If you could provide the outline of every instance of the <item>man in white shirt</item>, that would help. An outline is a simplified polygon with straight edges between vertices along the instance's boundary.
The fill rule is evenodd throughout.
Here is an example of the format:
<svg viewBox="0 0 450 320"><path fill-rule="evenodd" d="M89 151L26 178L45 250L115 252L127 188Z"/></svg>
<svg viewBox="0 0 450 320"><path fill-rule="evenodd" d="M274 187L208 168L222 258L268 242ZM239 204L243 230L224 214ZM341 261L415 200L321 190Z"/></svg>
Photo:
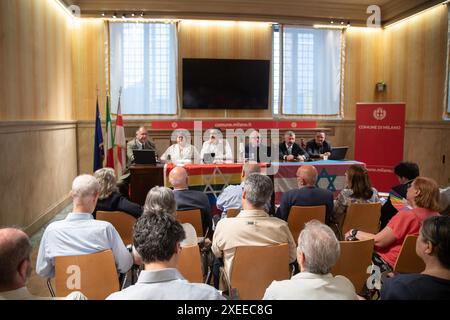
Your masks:
<svg viewBox="0 0 450 320"><path fill-rule="evenodd" d="M232 153L231 148L227 140L224 140L221 131L218 129L210 129L208 133L209 139L204 142L200 153L200 157L203 161L206 154L213 154L213 163L229 162L233 162L233 157Z"/></svg>
<svg viewBox="0 0 450 320"><path fill-rule="evenodd" d="M52 223L46 228L41 241L37 260L36 271L40 276L50 278L54 277L54 258L58 256L69 256L89 254L111 249L113 253L118 271L125 274L133 264L133 259L116 230L109 222L97 220L94 220L91 213L94 211L99 195L100 186L96 178L90 175L80 175L74 179L72 186L71 195L73 199L73 212L68 215L65 220L57 221Z"/></svg>
<svg viewBox="0 0 450 320"><path fill-rule="evenodd" d="M140 272L137 283L119 292L111 294L107 299L110 300L224 300L217 290L206 284L194 283L190 283L178 272L177 268L180 255L182 248L180 244L185 237L185 233L180 223L170 214L145 214L135 223L133 235L133 240L136 250L141 257L144 263L144 270Z"/></svg>
<svg viewBox="0 0 450 320"><path fill-rule="evenodd" d="M340 244L331 228L314 219L306 224L300 235L298 240L297 257L300 267L301 272L292 277L290 280L277 281L273 281L266 291L263 299L269 300L358 300L353 284L345 277L339 275L334 277L330 272L340 256Z"/></svg>
<svg viewBox="0 0 450 320"><path fill-rule="evenodd" d="M200 161L200 156L198 152L196 147L191 144L188 140L188 136L186 132L181 129L177 131L171 137L176 136L177 143L172 145L161 155L160 159L164 161L171 161L175 163L190 163L194 162L196 163Z"/></svg>
<svg viewBox="0 0 450 320"><path fill-rule="evenodd" d="M2 228L0 231L0 300L31 300L54 299L79 300L84 300L88 299L80 292L73 292L64 298L41 297L32 295L26 286L32 271L30 258L32 247L28 236L21 230L14 228Z"/></svg>

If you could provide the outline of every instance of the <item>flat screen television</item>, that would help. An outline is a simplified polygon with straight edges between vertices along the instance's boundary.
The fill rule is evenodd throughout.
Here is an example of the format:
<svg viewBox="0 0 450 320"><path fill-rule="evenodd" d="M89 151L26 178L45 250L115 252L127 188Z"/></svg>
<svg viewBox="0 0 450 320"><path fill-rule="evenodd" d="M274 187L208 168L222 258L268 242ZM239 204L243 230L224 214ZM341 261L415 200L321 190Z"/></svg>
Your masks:
<svg viewBox="0 0 450 320"><path fill-rule="evenodd" d="M182 62L182 73L183 93L182 106L186 109L268 109L269 105L270 61L271 60L251 60L229 59L203 59L185 58Z"/></svg>

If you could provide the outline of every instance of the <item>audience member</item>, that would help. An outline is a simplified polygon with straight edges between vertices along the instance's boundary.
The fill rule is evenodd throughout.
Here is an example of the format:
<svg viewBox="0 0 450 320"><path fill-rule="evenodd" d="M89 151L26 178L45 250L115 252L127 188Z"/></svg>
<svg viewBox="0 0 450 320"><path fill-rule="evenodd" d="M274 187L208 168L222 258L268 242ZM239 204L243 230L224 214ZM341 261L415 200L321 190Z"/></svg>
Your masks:
<svg viewBox="0 0 450 320"><path fill-rule="evenodd" d="M380 266L382 272L387 271L391 271L396 261L404 240L407 235L417 235L422 223L426 218L439 215L439 189L437 184L433 179L422 177L417 177L408 189L407 194L407 199L412 208L411 210L407 209L401 210L392 218L384 229L376 234L369 233L352 229L347 232L346 237L352 235L358 240L374 239L375 251L373 259L374 263Z"/></svg>
<svg viewBox="0 0 450 320"><path fill-rule="evenodd" d="M440 189L440 205L441 211L439 212L443 215L450 215L450 186L444 189Z"/></svg>
<svg viewBox="0 0 450 320"><path fill-rule="evenodd" d="M26 286L32 271L31 262L31 256L32 247L29 237L22 231L15 228L2 228L0 231L0 300L29 300L52 299L81 300L86 300L86 297L80 292L73 292L64 298L37 297L31 294Z"/></svg>
<svg viewBox="0 0 450 320"><path fill-rule="evenodd" d="M142 214L142 207L139 205L130 201L120 193L118 191L115 174L114 170L110 168L103 168L98 170L94 173L94 177L96 178L100 185L99 199L98 199L93 215L96 219L96 211L122 211L127 213L137 218L139 218Z"/></svg>
<svg viewBox="0 0 450 320"><path fill-rule="evenodd" d="M248 161L253 162L269 162L271 155L271 148L265 145L261 144L260 140L260 136L259 132L255 130L250 133L249 138L249 144L245 146L245 157Z"/></svg>
<svg viewBox="0 0 450 320"><path fill-rule="evenodd" d="M352 203L368 203L379 202L378 192L371 185L367 170L362 165L351 165L345 174L346 175L347 185L344 189L343 188L334 202L334 206L332 219L333 227L337 228L336 232L339 234L348 208Z"/></svg>
<svg viewBox="0 0 450 320"><path fill-rule="evenodd" d="M303 165L297 169L297 178L299 189L291 190L283 194L280 202L280 206L276 212L275 216L286 221L288 220L289 213L292 206L313 206L326 205L326 210L325 223L329 225L331 222L331 218L333 207L333 193L329 190L318 188L316 184L318 173L315 167L311 165Z"/></svg>
<svg viewBox="0 0 450 320"><path fill-rule="evenodd" d="M212 220L211 209L208 198L203 192L195 190L188 190L188 175L186 170L182 167L174 167L169 174L169 180L174 189L174 193L177 206L177 210L181 211L195 209L200 209L202 218L203 235L197 235L200 236L207 236L212 230Z"/></svg>
<svg viewBox="0 0 450 320"><path fill-rule="evenodd" d="M416 245L416 253L426 264L425 270L420 274L405 274L397 275L387 280L384 284L381 290L381 300L435 300L450 299L450 217L446 216L436 216L427 218L423 222Z"/></svg>
<svg viewBox="0 0 450 320"><path fill-rule="evenodd" d="M200 154L200 158L205 161L205 154L210 154L214 163L229 162L233 162L233 156L231 148L227 140L223 139L221 131L218 129L210 129L208 133L209 139L204 142ZM208 161L204 162L207 163Z"/></svg>
<svg viewBox="0 0 450 320"><path fill-rule="evenodd" d="M256 173L252 173L246 178L242 195L242 205L243 209L238 216L232 219L223 219L218 222L214 235L212 247L212 251L217 258L223 258L224 268L229 277L232 266L236 247L243 246L264 246L285 243L289 244L289 262L292 263L296 261L295 242L286 222L274 217L270 217L264 210L264 206L273 193L273 186L269 177ZM214 273L217 287L218 271L219 263L215 263Z"/></svg>
<svg viewBox="0 0 450 320"><path fill-rule="evenodd" d="M128 198L128 188L130 181L130 166L135 163L134 157L133 150L151 150L155 151L157 157L157 151L154 143L147 139L148 135L146 128L142 126L138 128L135 134L135 138L127 143L127 164L125 169L123 173L119 178L117 185L120 191L124 196Z"/></svg>
<svg viewBox="0 0 450 320"><path fill-rule="evenodd" d="M72 186L71 195L73 199L73 211L64 220L53 222L47 227L42 237L37 258L36 272L41 276L47 278L52 278L54 275L54 258L58 256L69 256L89 254L111 249L113 253L118 271L124 273L128 271L133 263L133 259L116 230L109 222L97 220L93 219L92 213L95 209L100 190L100 186L96 178L90 175L80 175L74 179Z"/></svg>
<svg viewBox="0 0 450 320"><path fill-rule="evenodd" d="M137 283L119 292L111 294L107 299L112 300L224 300L217 290L206 284L196 284L190 283L182 277L177 268L180 253L182 249L180 244L185 237L185 233L180 223L175 220L173 216L166 214L144 214L137 222L134 227L133 238L134 246L144 262L144 270L140 272Z"/></svg>
<svg viewBox="0 0 450 320"><path fill-rule="evenodd" d="M230 185L225 188L221 193L217 199L217 207L222 213L222 218L227 217L227 209L235 209L242 210L242 195L244 187L244 184L246 177L253 173L260 173L261 169L259 165L255 164L245 163L243 166L241 176L241 185ZM269 213L270 204L270 200L265 209Z"/></svg>
<svg viewBox="0 0 450 320"><path fill-rule="evenodd" d="M408 188L412 182L419 174L419 168L417 164L410 162L401 162L394 167L394 172L398 179L400 184L393 187L389 196L387 200L383 205L381 209L380 224L380 231L384 228L390 220L398 211L393 205L391 201L391 197L394 196L399 198L406 199L406 194Z"/></svg>
<svg viewBox="0 0 450 320"><path fill-rule="evenodd" d="M308 153L310 158L315 159L323 159L325 155L327 157L331 155L331 144L327 141L325 140L326 136L324 132L317 132L315 136L315 139L313 139L307 142L306 146L306 150Z"/></svg>
<svg viewBox="0 0 450 320"><path fill-rule="evenodd" d="M176 135L176 143L172 145L165 151L161 157L161 160L167 161L171 161L175 163L186 163L199 162L200 158L199 154L195 146L192 145L188 140L187 133L182 130L178 130L173 134Z"/></svg>
<svg viewBox="0 0 450 320"><path fill-rule="evenodd" d="M330 273L332 268L336 263L340 255L340 244L330 227L315 220L305 223L305 227L301 232L298 239L297 260L299 263L301 272L293 276L290 280L278 281L273 281L266 291L263 299L268 300L358 300L353 284L344 276L334 276Z"/></svg>
<svg viewBox="0 0 450 320"><path fill-rule="evenodd" d="M299 145L295 142L295 133L292 131L287 131L284 136L284 142L280 143L279 148L279 159L287 161L304 161L310 158L309 157L308 153Z"/></svg>
<svg viewBox="0 0 450 320"><path fill-rule="evenodd" d="M177 205L175 199L174 193L170 188L156 186L151 189L148 193L146 199L144 207L144 214L168 214L175 218L176 218L176 209ZM185 239L181 242L181 246L188 246L197 244L197 235L194 227L189 223L182 223L182 226L185 232Z"/></svg>

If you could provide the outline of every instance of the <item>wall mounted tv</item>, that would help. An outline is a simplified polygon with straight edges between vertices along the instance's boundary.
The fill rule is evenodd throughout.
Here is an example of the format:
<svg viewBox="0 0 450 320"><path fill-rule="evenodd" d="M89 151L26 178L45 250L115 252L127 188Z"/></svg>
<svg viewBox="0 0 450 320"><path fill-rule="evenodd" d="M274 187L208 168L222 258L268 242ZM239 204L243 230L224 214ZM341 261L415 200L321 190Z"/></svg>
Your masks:
<svg viewBox="0 0 450 320"><path fill-rule="evenodd" d="M229 59L199 59L185 58L182 62L183 94L182 105L184 109L268 109L269 105L270 61L271 60L251 60Z"/></svg>

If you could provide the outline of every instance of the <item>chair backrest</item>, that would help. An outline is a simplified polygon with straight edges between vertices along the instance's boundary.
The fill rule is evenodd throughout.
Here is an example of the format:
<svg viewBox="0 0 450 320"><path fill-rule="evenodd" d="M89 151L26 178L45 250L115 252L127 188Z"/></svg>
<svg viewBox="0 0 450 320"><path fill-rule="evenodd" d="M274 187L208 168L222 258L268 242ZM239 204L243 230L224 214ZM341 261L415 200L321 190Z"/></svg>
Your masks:
<svg viewBox="0 0 450 320"><path fill-rule="evenodd" d="M196 230L197 236L202 236L204 235L204 231L202 225L201 213L200 209L191 209L193 210L177 211L176 212L176 219L181 223L190 223L194 228Z"/></svg>
<svg viewBox="0 0 450 320"><path fill-rule="evenodd" d="M133 244L133 227L137 219L129 214L121 211L97 211L96 215L96 219L106 221L111 223L117 231L125 245Z"/></svg>
<svg viewBox="0 0 450 320"><path fill-rule="evenodd" d="M375 203L352 203L347 209L347 210L342 227L342 234L344 234L351 229L357 229L362 231L371 233L376 234L379 230L379 223L381 212L381 205L380 201Z"/></svg>
<svg viewBox="0 0 450 320"><path fill-rule="evenodd" d="M404 240L402 247L398 256L394 267L394 271L400 273L421 273L425 268L425 264L423 260L417 255L416 250L416 243L419 236L413 235L408 235Z"/></svg>
<svg viewBox="0 0 450 320"><path fill-rule="evenodd" d="M289 213L288 220L288 225L296 243L297 243L300 232L304 229L305 223L314 219L318 220L323 223L325 223L326 205L321 205L319 206L292 206Z"/></svg>
<svg viewBox="0 0 450 320"><path fill-rule="evenodd" d="M184 278L190 282L197 283L203 283L203 276L201 262L200 250L198 245L193 245L191 246L183 247L180 254L178 264L178 271L182 274Z"/></svg>
<svg viewBox="0 0 450 320"><path fill-rule="evenodd" d="M239 214L240 210L241 209L233 208L229 208L231 209L227 209L227 218L233 218L237 216Z"/></svg>
<svg viewBox="0 0 450 320"><path fill-rule="evenodd" d="M357 293L361 292L367 279L370 275L367 273L367 269L372 263L372 256L374 245L374 239L369 240L353 241L340 241L341 254L337 262L330 272L335 276L340 275L347 277L353 284Z"/></svg>
<svg viewBox="0 0 450 320"><path fill-rule="evenodd" d="M275 280L282 280L289 279L289 260L288 245L284 243L282 244L267 246L244 246L236 248L235 254L230 276L230 286L237 289L239 295L239 299L246 300L261 300L267 287Z"/></svg>
<svg viewBox="0 0 450 320"><path fill-rule="evenodd" d="M103 300L112 293L120 290L117 270L116 269L114 257L111 250L108 250L91 254L72 256L55 257L55 286L56 296L61 297L66 296L73 291L80 291L90 300Z"/></svg>

